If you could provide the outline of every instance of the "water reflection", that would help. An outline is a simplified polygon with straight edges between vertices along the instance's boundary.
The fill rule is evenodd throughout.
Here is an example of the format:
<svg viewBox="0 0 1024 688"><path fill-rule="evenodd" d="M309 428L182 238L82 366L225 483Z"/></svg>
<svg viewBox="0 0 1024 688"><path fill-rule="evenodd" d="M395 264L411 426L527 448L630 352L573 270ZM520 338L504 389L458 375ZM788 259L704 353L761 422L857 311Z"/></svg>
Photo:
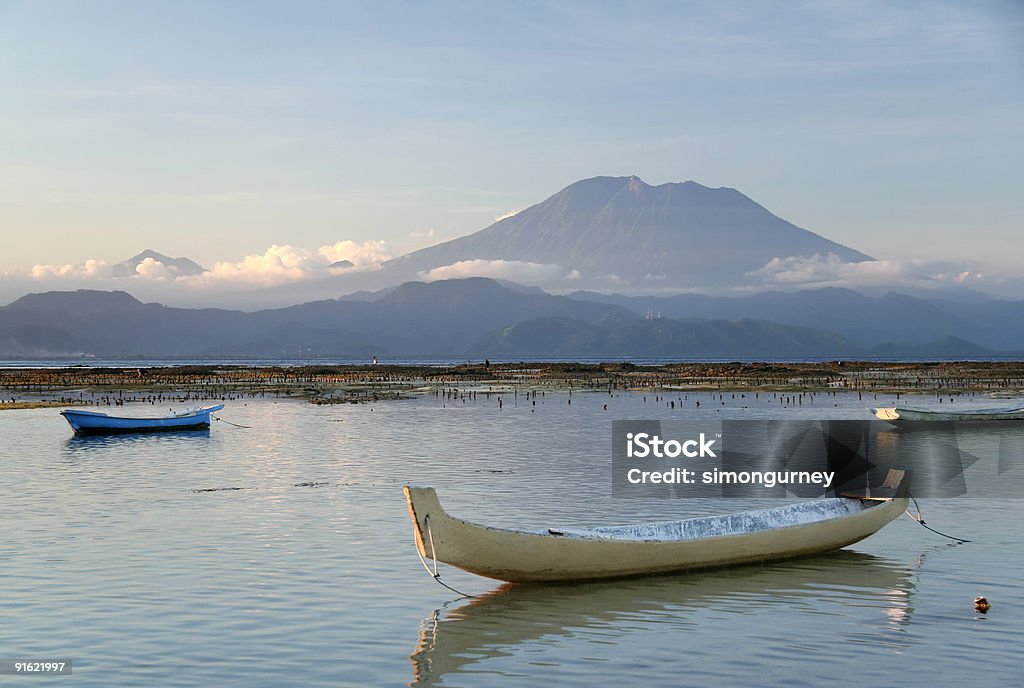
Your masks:
<svg viewBox="0 0 1024 688"><path fill-rule="evenodd" d="M641 625L666 624L666 631L683 632L699 630L705 622L701 610L744 615L762 614L769 608L792 605L830 614L829 603L840 605L835 614L846 614L851 607L868 609L867 627L874 628L869 642L905 647L911 642L902 632L912 613L911 598L915 586L910 570L898 562L855 551L842 550L831 554L764 568L748 567L697 574L566 585L518 586L507 584L451 610L439 609L421 622L417 646L410 657L413 667L412 686L442 685L452 675L488 671L480 664L509 655L538 640L566 639L590 632L601 637L601 642L619 645ZM848 639L852 642L864 642L862 634Z"/></svg>
<svg viewBox="0 0 1024 688"><path fill-rule="evenodd" d="M114 449L119 451L144 445L148 448L173 451L178 447L208 443L211 437L210 428L201 429L170 431L155 433L138 433L74 435L67 439L63 446L64 454L75 457L104 453Z"/></svg>

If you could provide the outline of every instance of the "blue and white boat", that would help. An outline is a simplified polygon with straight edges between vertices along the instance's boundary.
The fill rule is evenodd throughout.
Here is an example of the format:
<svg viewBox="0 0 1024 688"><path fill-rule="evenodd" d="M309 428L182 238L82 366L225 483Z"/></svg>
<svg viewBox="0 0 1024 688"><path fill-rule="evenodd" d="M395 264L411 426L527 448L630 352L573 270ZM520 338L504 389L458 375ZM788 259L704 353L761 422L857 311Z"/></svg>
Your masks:
<svg viewBox="0 0 1024 688"><path fill-rule="evenodd" d="M211 413L223 409L224 404L206 407L185 409L159 417L120 417L98 412L67 409L60 412L70 424L76 434L93 434L145 432L202 429L209 428Z"/></svg>

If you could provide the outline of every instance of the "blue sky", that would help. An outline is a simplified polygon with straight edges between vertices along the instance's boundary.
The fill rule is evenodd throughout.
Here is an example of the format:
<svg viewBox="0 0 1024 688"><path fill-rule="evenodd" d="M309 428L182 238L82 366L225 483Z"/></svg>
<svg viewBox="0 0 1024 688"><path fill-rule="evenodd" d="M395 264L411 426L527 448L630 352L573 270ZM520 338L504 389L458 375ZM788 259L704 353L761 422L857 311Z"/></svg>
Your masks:
<svg viewBox="0 0 1024 688"><path fill-rule="evenodd" d="M314 254L321 246L366 252L368 261L476 231L503 214L537 203L580 177L636 174L652 184L693 179L708 186L734 186L785 219L880 258L898 261L966 261L1012 272L1019 263L1024 223L1024 2L569 2L465 3L55 2L0 2L0 222L5 240L0 272L22 276L34 267L116 262L145 248L245 270L245 257L260 258L275 244Z"/></svg>

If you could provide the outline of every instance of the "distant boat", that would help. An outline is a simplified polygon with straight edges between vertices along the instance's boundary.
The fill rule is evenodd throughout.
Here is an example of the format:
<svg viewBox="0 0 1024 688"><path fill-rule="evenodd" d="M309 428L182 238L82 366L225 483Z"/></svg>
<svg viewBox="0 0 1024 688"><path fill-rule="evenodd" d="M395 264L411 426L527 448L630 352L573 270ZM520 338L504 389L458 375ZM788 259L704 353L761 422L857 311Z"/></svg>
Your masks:
<svg viewBox="0 0 1024 688"><path fill-rule="evenodd" d="M908 422L913 423L919 422L954 421L1001 421L1024 420L1024 406L948 410L933 408L925 408L906 406L896 406L870 409L875 416L880 419L895 425Z"/></svg>
<svg viewBox="0 0 1024 688"><path fill-rule="evenodd" d="M553 582L649 575L770 561L822 553L847 546L871 535L907 510L910 471L890 470L884 485L867 494L800 502L780 507L720 516L612 527L551 529L531 531L501 529L478 525L448 515L442 507L433 487L403 487L413 521L416 545L421 556L483 576L511 582Z"/></svg>
<svg viewBox="0 0 1024 688"><path fill-rule="evenodd" d="M105 413L68 409L59 412L71 426L76 434L93 434L145 432L201 429L210 427L210 414L224 408L223 404L208 407L186 409L159 417L126 417L112 416Z"/></svg>

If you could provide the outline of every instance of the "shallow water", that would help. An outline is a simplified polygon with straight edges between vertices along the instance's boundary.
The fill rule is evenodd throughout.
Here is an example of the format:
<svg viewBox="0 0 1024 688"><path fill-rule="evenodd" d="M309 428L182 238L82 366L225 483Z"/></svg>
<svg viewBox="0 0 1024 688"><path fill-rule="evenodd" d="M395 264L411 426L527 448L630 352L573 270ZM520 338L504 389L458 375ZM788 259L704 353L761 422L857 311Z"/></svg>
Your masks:
<svg viewBox="0 0 1024 688"><path fill-rule="evenodd" d="M141 685L429 685L444 686L641 684L649 686L764 684L818 685L829 679L908 685L1018 683L1024 595L1020 499L933 499L922 502L929 525L975 542L956 545L902 518L862 543L835 554L769 566L573 586L508 587L448 568L445 580L478 598L461 600L432 581L419 564L400 487L405 482L434 484L451 513L508 526L593 525L721 513L765 505L764 499L614 500L609 493L611 419L712 417L723 409L759 418L862 418L864 406L893 400L819 395L795 407L763 394L756 399L673 393L686 410L668 408L648 395L562 394L527 399L521 394L464 401L428 396L371 406L312 406L298 402L231 402L221 416L250 430L217 423L210 432L76 439L54 408L0 412L0 619L0 657L71 657L75 675L51 680L78 686ZM976 614L971 600L982 593L994 604L988 615ZM1016 451L1017 438L1002 439Z"/></svg>

